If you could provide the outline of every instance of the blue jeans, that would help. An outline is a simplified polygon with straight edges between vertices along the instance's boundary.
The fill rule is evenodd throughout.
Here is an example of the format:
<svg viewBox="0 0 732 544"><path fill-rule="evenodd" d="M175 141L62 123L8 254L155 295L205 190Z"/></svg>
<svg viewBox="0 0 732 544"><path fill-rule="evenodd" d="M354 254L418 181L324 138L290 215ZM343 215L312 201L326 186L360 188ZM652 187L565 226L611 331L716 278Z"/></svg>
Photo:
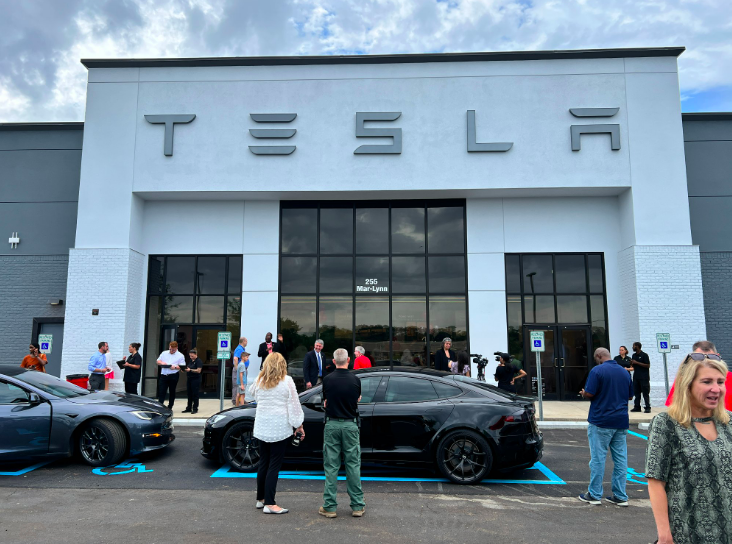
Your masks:
<svg viewBox="0 0 732 544"><path fill-rule="evenodd" d="M610 449L614 465L612 477L612 491L614 496L622 500L628 500L626 492L627 470L627 429L618 429L602 428L590 423L587 431L591 457L589 465L591 473L588 494L595 499L603 499L603 479L608 448Z"/></svg>

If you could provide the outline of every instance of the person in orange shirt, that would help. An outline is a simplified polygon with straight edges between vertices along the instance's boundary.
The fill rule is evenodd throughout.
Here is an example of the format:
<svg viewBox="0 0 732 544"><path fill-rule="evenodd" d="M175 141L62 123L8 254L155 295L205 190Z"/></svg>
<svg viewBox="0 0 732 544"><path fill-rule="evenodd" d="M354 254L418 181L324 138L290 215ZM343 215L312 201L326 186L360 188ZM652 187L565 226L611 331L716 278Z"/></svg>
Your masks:
<svg viewBox="0 0 732 544"><path fill-rule="evenodd" d="M361 346L356 346L354 350L358 355L354 362L354 370L358 369L367 368L371 368L372 366L371 362L369 358L365 356L365 349Z"/></svg>
<svg viewBox="0 0 732 544"><path fill-rule="evenodd" d="M692 348L694 353L712 354L719 356L716 347L712 342L706 341L697 341ZM729 371L726 378L725 385L726 392L725 393L725 409L732 411L732 371ZM675 382L671 388L667 399L665 403L666 406L670 406L673 399L675 388Z"/></svg>
<svg viewBox="0 0 732 544"><path fill-rule="evenodd" d="M47 359L45 354L40 353L40 348L38 343L31 343L29 346L29 354L24 357L20 366L26 368L46 373L45 366L47 363Z"/></svg>

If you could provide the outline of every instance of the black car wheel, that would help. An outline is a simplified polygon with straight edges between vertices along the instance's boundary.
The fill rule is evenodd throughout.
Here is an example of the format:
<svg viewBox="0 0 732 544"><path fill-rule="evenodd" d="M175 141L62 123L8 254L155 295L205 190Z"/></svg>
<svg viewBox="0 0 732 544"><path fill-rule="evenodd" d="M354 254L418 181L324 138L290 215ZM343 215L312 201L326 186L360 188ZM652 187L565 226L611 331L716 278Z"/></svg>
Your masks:
<svg viewBox="0 0 732 544"><path fill-rule="evenodd" d="M222 444L222 448L224 461L237 470L247 472L256 471L260 463L259 440L254 437L252 425L247 423L239 423L234 425L225 433Z"/></svg>
<svg viewBox="0 0 732 544"><path fill-rule="evenodd" d="M79 450L84 461L93 466L109 466L118 463L126 453L127 447L127 439L124 431L121 426L117 423L106 420L91 420L81 431L78 442Z"/></svg>
<svg viewBox="0 0 732 544"><path fill-rule="evenodd" d="M474 484L483 479L490 471L493 462L491 450L486 440L475 432L464 430L458 430L450 433L442 439L437 449L436 459L439 470L443 475L454 483L463 484Z"/></svg>

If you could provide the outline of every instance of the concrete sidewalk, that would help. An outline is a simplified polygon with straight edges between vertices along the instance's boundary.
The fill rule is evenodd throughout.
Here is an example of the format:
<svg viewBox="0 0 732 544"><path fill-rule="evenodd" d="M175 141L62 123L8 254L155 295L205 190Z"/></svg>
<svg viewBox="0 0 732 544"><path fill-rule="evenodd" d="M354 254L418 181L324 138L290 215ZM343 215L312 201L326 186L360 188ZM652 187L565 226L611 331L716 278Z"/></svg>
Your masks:
<svg viewBox="0 0 732 544"><path fill-rule="evenodd" d="M545 401L543 405L544 415L544 421L557 421L586 422L590 405L590 401ZM174 416L177 424L185 425L187 421L192 425L201 424L203 420L219 412L220 401L216 399L200 399L198 414L182 413L186 403L185 398L176 398L176 403L174 407ZM665 406L653 407L651 414L639 413L630 413L630 424L649 423L653 416L666 410ZM224 410L233 406L230 400L224 399ZM535 405L538 419L538 401ZM632 407L632 403L629 403L629 411Z"/></svg>

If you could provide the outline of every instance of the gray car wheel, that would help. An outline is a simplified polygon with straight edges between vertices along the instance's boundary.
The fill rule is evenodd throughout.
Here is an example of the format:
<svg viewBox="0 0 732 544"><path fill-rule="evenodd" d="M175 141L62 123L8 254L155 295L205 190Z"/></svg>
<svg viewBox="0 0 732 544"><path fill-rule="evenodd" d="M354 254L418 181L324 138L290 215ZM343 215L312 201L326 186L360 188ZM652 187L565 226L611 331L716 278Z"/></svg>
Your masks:
<svg viewBox="0 0 732 544"><path fill-rule="evenodd" d="M79 435L78 444L79 451L84 461L93 466L108 466L113 465L121 461L127 450L127 439L124 431L118 423L106 420L97 419L89 422L84 426Z"/></svg>

